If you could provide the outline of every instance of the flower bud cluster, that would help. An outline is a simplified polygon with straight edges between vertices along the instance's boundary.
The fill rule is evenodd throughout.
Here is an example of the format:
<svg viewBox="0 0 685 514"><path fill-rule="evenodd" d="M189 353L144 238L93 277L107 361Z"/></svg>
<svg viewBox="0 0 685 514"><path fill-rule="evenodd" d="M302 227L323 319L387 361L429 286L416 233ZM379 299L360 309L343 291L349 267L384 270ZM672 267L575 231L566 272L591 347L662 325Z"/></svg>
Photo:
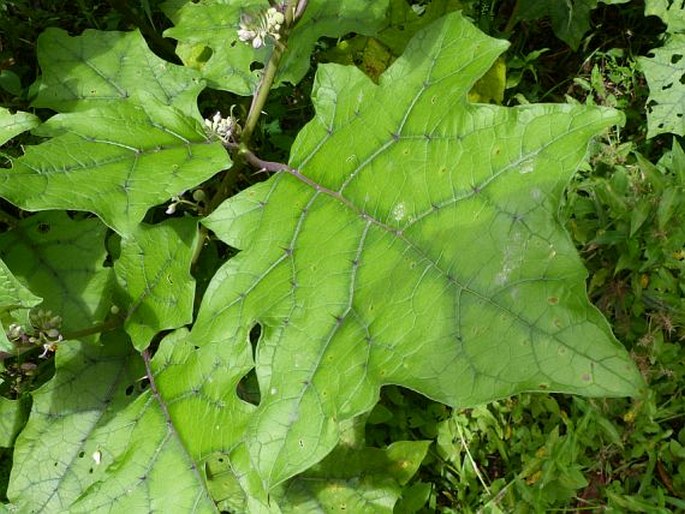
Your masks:
<svg viewBox="0 0 685 514"><path fill-rule="evenodd" d="M270 7L266 12L261 14L255 18L245 14L241 16L241 20L238 32L238 38L244 42L251 42L253 48L258 49L264 45L268 37L273 38L277 42L280 38L280 32L285 21L285 16L281 11L274 7Z"/></svg>
<svg viewBox="0 0 685 514"><path fill-rule="evenodd" d="M224 143L228 143L234 134L238 134L240 132L240 128L235 118L230 115L224 119L218 110L211 119L208 118L204 120L205 127L209 132L217 135Z"/></svg>
<svg viewBox="0 0 685 514"><path fill-rule="evenodd" d="M60 316L55 315L50 311L40 310L30 313L30 320L31 326L29 330L16 323L10 324L6 333L7 338L17 346L42 346L44 350L40 357L46 357L49 352L55 352L59 343L64 339L60 331L62 320Z"/></svg>
<svg viewBox="0 0 685 514"><path fill-rule="evenodd" d="M167 215L171 215L175 213L178 206L183 204L189 206L192 210L200 211L201 207L200 203L204 203L206 199L206 195L203 190L198 188L192 192L192 201L182 198L186 193L185 191L176 196L172 197L170 205L167 208L165 212Z"/></svg>

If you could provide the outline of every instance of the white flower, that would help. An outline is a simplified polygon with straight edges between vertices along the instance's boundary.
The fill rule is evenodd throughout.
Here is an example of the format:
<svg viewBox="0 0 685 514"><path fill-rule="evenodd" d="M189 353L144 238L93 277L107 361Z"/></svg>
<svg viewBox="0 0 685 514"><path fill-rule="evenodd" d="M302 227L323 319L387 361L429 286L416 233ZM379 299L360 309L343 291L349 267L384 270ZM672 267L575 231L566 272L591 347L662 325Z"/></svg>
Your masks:
<svg viewBox="0 0 685 514"><path fill-rule="evenodd" d="M265 44L268 37L270 37L277 41L280 39L280 32L285 21L285 15L274 7L270 7L265 13L261 13L256 19L249 15L243 15L239 24L238 35L239 40L245 42L251 42L253 48L257 49L261 47Z"/></svg>
<svg viewBox="0 0 685 514"><path fill-rule="evenodd" d="M225 143L229 142L229 141L233 135L239 128L235 119L231 116L223 118L220 112L216 112L211 119L205 119L204 122L205 126L209 132L216 134Z"/></svg>

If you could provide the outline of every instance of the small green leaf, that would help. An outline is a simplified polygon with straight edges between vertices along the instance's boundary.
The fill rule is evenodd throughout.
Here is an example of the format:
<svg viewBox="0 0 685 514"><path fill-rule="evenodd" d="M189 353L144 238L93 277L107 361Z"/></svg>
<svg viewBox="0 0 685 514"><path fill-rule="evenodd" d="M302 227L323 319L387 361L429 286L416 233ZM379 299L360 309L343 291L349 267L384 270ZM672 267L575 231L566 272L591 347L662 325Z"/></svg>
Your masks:
<svg viewBox="0 0 685 514"><path fill-rule="evenodd" d="M650 94L647 104L648 138L664 133L673 133L681 136L685 135L685 33L672 35L662 47L651 50L649 57L639 57L639 62L644 72L650 90Z"/></svg>
<svg viewBox="0 0 685 514"><path fill-rule="evenodd" d="M128 312L124 327L131 338L136 349L140 351L145 349L155 334L162 330L176 328L192 321L195 282L190 274L191 261L197 241L197 222L192 218L171 219L155 226L142 225L122 240L121 255L114 265L115 272L121 286L127 297L126 303L119 306L127 308Z"/></svg>
<svg viewBox="0 0 685 514"><path fill-rule="evenodd" d="M22 112L11 114L7 108L0 107L0 146L4 145L9 140L19 134L40 125L40 119L33 114Z"/></svg>
<svg viewBox="0 0 685 514"><path fill-rule="evenodd" d="M85 111L55 116L41 126L39 134L53 137L43 144L27 148L24 156L14 161L13 169L0 169L0 195L25 210L67 209L92 212L122 235L132 232L141 221L149 208L201 183L228 166L230 161L221 143L209 139L201 123L162 103L149 96L143 107L127 102L117 102Z"/></svg>

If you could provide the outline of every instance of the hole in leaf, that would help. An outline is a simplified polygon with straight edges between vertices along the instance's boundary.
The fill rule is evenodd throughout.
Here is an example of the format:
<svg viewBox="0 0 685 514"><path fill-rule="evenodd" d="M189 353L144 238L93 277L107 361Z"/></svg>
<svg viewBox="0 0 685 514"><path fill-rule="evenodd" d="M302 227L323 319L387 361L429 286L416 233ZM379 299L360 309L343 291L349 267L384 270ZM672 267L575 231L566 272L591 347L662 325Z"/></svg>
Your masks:
<svg viewBox="0 0 685 514"><path fill-rule="evenodd" d="M78 455L79 458L83 458L85 454L85 452L84 451L80 451Z"/></svg>
<svg viewBox="0 0 685 514"><path fill-rule="evenodd" d="M250 65L250 71L262 70L264 68L264 64L260 62L252 62Z"/></svg>
<svg viewBox="0 0 685 514"><path fill-rule="evenodd" d="M681 84L685 85L685 73L683 73L680 78L679 81Z"/></svg>
<svg viewBox="0 0 685 514"><path fill-rule="evenodd" d="M240 380L236 387L236 395L242 400L253 405L258 406L261 399L261 395L255 369L253 368L244 376Z"/></svg>
<svg viewBox="0 0 685 514"><path fill-rule="evenodd" d="M260 404L261 394L255 368L252 368L248 373L241 378L236 387L236 393L240 399L256 406ZM257 346L262 334L262 326L256 322L249 331L248 340L251 346L253 361L256 361Z"/></svg>
<svg viewBox="0 0 685 514"><path fill-rule="evenodd" d="M131 396L134 390L134 386L133 385L129 385L126 389L125 392L126 396Z"/></svg>
<svg viewBox="0 0 685 514"><path fill-rule="evenodd" d="M51 229L51 226L47 223L40 223L37 227L38 232L44 234L48 233Z"/></svg>
<svg viewBox="0 0 685 514"><path fill-rule="evenodd" d="M673 85L673 83L670 83L665 85L661 87L662 91L665 90L666 90L670 89Z"/></svg>
<svg viewBox="0 0 685 514"><path fill-rule="evenodd" d="M679 54L673 54L671 57L670 62L671 60L671 64L675 64L679 62L683 57L683 55Z"/></svg>
<svg viewBox="0 0 685 514"><path fill-rule="evenodd" d="M213 50L209 47L205 47L200 54L199 54L197 58L197 62L203 63L207 62L211 58L213 54Z"/></svg>

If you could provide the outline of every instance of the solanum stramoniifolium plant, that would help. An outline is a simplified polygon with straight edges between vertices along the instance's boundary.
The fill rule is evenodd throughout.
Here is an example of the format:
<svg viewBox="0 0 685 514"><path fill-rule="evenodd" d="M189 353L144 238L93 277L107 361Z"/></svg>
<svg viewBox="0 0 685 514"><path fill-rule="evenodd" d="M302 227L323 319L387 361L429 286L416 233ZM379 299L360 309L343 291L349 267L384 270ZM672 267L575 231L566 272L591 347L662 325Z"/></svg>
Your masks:
<svg viewBox="0 0 685 514"><path fill-rule="evenodd" d="M19 220L0 243L12 273L62 317L66 328L55 358L55 377L33 394L33 409L17 438L8 498L20 511L63 512L137 511L212 512L222 509L250 512L305 511L311 506L389 513L428 449L425 442L403 442L385 449L367 449L357 427L377 402L382 385L399 384L458 409L524 391L558 391L595 396L638 395L642 384L639 372L585 293L585 271L571 242L556 218L561 192L584 157L590 138L623 119L617 111L574 105L530 105L513 108L470 103L467 94L508 45L484 35L459 13L449 13L416 33L377 84L354 67L318 65L312 91L315 117L300 130L287 163L266 162L253 153L251 137L269 91L279 80L279 65L292 55L310 52L317 13L326 13L327 24L346 26L366 9L375 17L363 30L383 27L383 2L311 0L278 4L210 0L168 2L175 34L194 38L179 48L208 44L218 62L231 61L245 77L253 76L250 64L264 59L265 68L249 91L255 99L245 120L212 115L206 122L198 113L195 99L206 83L221 88L222 75L212 66L177 67L154 56L137 33L88 31L77 37L53 29L42 36L37 50L43 70L37 102L59 113L33 130L44 139L0 172L0 195L25 211L48 211ZM193 317L194 281L189 272L209 232L239 252L216 271ZM209 177L232 175L250 164L274 172L271 177L228 199ZM219 30L207 14L224 11L233 16L219 28L230 45L209 45ZM208 190L195 198L201 216L181 209L184 190ZM87 223L98 239L85 251L76 232ZM26 254L21 264L11 250L17 241L46 251ZM240 390L252 371L259 391L248 399ZM59 279L78 270L78 288ZM61 210L93 212L97 217L66 216ZM298 23L307 21L308 37L296 38ZM180 218L152 223L162 211ZM348 472L339 473L339 460L349 463ZM46 266L55 272L41 275L34 270ZM63 252L49 251L60 240Z"/></svg>

